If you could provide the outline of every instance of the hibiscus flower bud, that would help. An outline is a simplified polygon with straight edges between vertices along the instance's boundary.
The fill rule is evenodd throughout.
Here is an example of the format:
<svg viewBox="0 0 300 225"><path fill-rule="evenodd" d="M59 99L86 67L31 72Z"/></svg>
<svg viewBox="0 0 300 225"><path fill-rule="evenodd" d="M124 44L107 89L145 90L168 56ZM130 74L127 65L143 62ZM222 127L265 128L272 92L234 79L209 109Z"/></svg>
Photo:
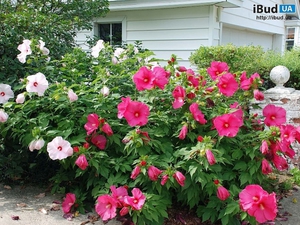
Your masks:
<svg viewBox="0 0 300 225"><path fill-rule="evenodd" d="M180 137L178 138L182 140L185 139L186 136L188 131L188 126L186 125L184 125L181 130L178 137Z"/></svg>
<svg viewBox="0 0 300 225"><path fill-rule="evenodd" d="M109 124L107 123L105 123L102 127L102 131L108 136L114 135L113 134L113 132Z"/></svg>
<svg viewBox="0 0 300 225"><path fill-rule="evenodd" d="M18 94L16 99L16 103L21 104L23 104L25 100L25 96L22 92L21 94Z"/></svg>
<svg viewBox="0 0 300 225"><path fill-rule="evenodd" d="M101 94L105 96L108 96L110 92L109 88L107 86L103 86L103 87L100 91Z"/></svg>
<svg viewBox="0 0 300 225"><path fill-rule="evenodd" d="M129 207L123 207L120 211L120 216L124 216L128 214L129 212Z"/></svg>
<svg viewBox="0 0 300 225"><path fill-rule="evenodd" d="M186 67L182 66L180 66L176 69L180 72L184 72L187 71Z"/></svg>
<svg viewBox="0 0 300 225"><path fill-rule="evenodd" d="M264 174L268 174L272 172L272 169L269 163L266 159L263 159L262 162L262 173Z"/></svg>
<svg viewBox="0 0 300 225"><path fill-rule="evenodd" d="M214 165L216 162L213 152L210 150L206 150L206 156L208 161L210 165Z"/></svg>
<svg viewBox="0 0 300 225"><path fill-rule="evenodd" d="M168 175L163 175L161 180L161 184L162 186L166 184L164 183L166 183L168 179Z"/></svg>
<svg viewBox="0 0 300 225"><path fill-rule="evenodd" d="M85 170L87 167L88 166L88 162L85 155L83 154L81 154L77 159L75 162L75 163L81 170Z"/></svg>
<svg viewBox="0 0 300 225"><path fill-rule="evenodd" d="M71 89L69 89L68 93L68 97L70 101L70 102L74 102L74 101L78 100L78 97L76 93Z"/></svg>
<svg viewBox="0 0 300 225"><path fill-rule="evenodd" d="M260 150L262 153L263 154L267 154L269 150L268 144L266 140L263 140L261 146L260 145Z"/></svg>
<svg viewBox="0 0 300 225"><path fill-rule="evenodd" d="M184 185L185 177L181 172L177 171L173 174L174 179L175 178L179 185L183 187Z"/></svg>
<svg viewBox="0 0 300 225"><path fill-rule="evenodd" d="M153 181L157 181L158 177L162 172L161 170L154 166L150 166L148 169L148 173L149 179Z"/></svg>
<svg viewBox="0 0 300 225"><path fill-rule="evenodd" d="M260 91L256 89L256 90L253 91L254 97L257 101L261 101L264 100L264 94Z"/></svg>
<svg viewBox="0 0 300 225"><path fill-rule="evenodd" d="M214 180L214 184L217 185L219 184L219 180Z"/></svg>
<svg viewBox="0 0 300 225"><path fill-rule="evenodd" d="M147 162L144 160L142 160L140 164L142 165L140 166L146 166Z"/></svg>
<svg viewBox="0 0 300 225"><path fill-rule="evenodd" d="M45 141L42 139L38 139L40 140L34 140L30 142L29 146L29 150L31 151L36 150L40 150L44 145Z"/></svg>
<svg viewBox="0 0 300 225"><path fill-rule="evenodd" d="M139 166L136 166L132 172L130 178L132 179L136 179L139 174L140 174L141 170Z"/></svg>
<svg viewBox="0 0 300 225"><path fill-rule="evenodd" d="M79 148L80 147L76 146L74 147L73 148L74 153L75 152L79 152Z"/></svg>
<svg viewBox="0 0 300 225"><path fill-rule="evenodd" d="M0 122L4 123L5 122L7 121L8 117L9 117L7 113L2 110L0 110Z"/></svg>
<svg viewBox="0 0 300 225"><path fill-rule="evenodd" d="M199 142L201 142L205 139L203 137L199 135L197 138L198 143Z"/></svg>
<svg viewBox="0 0 300 225"><path fill-rule="evenodd" d="M85 142L83 145L84 148L87 149L88 149L90 145L89 144L88 142Z"/></svg>
<svg viewBox="0 0 300 225"><path fill-rule="evenodd" d="M219 186L217 190L217 196L220 200L225 201L230 195L229 191L225 188L223 186Z"/></svg>

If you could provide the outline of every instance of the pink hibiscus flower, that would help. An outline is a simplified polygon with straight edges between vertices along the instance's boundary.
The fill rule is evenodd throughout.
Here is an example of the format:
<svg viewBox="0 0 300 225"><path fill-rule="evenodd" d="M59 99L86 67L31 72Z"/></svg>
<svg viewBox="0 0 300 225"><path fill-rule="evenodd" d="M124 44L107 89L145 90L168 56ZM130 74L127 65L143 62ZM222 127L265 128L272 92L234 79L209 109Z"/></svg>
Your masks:
<svg viewBox="0 0 300 225"><path fill-rule="evenodd" d="M183 187L184 185L185 180L186 178L185 177L181 172L177 171L173 174L173 176L178 183L179 185Z"/></svg>
<svg viewBox="0 0 300 225"><path fill-rule="evenodd" d="M263 110L263 115L265 118L264 123L268 126L279 126L285 123L286 123L286 112L284 108L270 104L266 105Z"/></svg>
<svg viewBox="0 0 300 225"><path fill-rule="evenodd" d="M148 122L148 116L150 115L150 111L148 106L145 104L141 102L136 101L132 101L130 102L129 102L124 113L124 116L130 126L142 126L147 124Z"/></svg>
<svg viewBox="0 0 300 225"><path fill-rule="evenodd" d="M294 158L295 154L295 151L292 149L290 143L291 145L291 143L283 139L284 140L279 141L278 144L281 151L282 152L286 155L291 158Z"/></svg>
<svg viewBox="0 0 300 225"><path fill-rule="evenodd" d="M296 130L294 126L289 124L287 125L281 125L280 128L280 136L281 140L284 140L288 142L289 143L293 143L295 140L296 134Z"/></svg>
<svg viewBox="0 0 300 225"><path fill-rule="evenodd" d="M192 114L194 119L201 124L205 124L207 122L204 117L204 115L201 111L200 109L199 111L199 105L196 103L192 103L189 108L189 109Z"/></svg>
<svg viewBox="0 0 300 225"><path fill-rule="evenodd" d="M257 101L261 101L264 100L264 96L263 92L260 91L256 89L253 91L254 97Z"/></svg>
<svg viewBox="0 0 300 225"><path fill-rule="evenodd" d="M184 104L184 99L186 95L185 90L184 88L180 86L176 86L173 91L172 94L175 99L173 103L173 108L176 109L177 109L183 106Z"/></svg>
<svg viewBox="0 0 300 225"><path fill-rule="evenodd" d="M250 79L247 78L246 73L245 71L241 74L240 79L240 86L242 90L249 90L251 86L251 82Z"/></svg>
<svg viewBox="0 0 300 225"><path fill-rule="evenodd" d="M121 208L124 204L124 200L125 196L128 196L128 192L126 188L123 186L116 188L114 185L110 187L110 189L112 193L112 195L111 195L117 202L117 207Z"/></svg>
<svg viewBox="0 0 300 225"><path fill-rule="evenodd" d="M62 208L64 213L66 214L70 212L73 205L75 204L76 198L75 194L71 193L67 193L65 198L63 202L62 203Z"/></svg>
<svg viewBox="0 0 300 225"><path fill-rule="evenodd" d="M95 145L100 149L103 150L105 149L107 140L105 136L101 135L95 135L97 136L93 136L91 139L91 142Z"/></svg>
<svg viewBox="0 0 300 225"><path fill-rule="evenodd" d="M111 196L106 194L105 195L99 196L97 200L97 202L95 206L95 210L104 222L105 221L111 219L113 219L116 215L117 204L117 200Z"/></svg>
<svg viewBox="0 0 300 225"><path fill-rule="evenodd" d="M240 119L233 114L223 114L225 115L218 116L213 119L213 124L216 129L217 129L219 136L235 137L243 123Z"/></svg>
<svg viewBox="0 0 300 225"><path fill-rule="evenodd" d="M229 68L227 64L228 63L223 62L213 61L210 66L207 70L207 73L210 75L211 79L215 80L223 74L223 73L228 72Z"/></svg>
<svg viewBox="0 0 300 225"><path fill-rule="evenodd" d="M154 81L154 85L159 88L163 90L164 89L166 84L169 82L168 77L168 75L166 71L161 67L157 67L159 66L153 68L152 73L153 73L155 77Z"/></svg>
<svg viewBox="0 0 300 225"><path fill-rule="evenodd" d="M75 162L75 163L81 170L85 170L88 166L88 162L85 155L83 154L81 154L77 159Z"/></svg>
<svg viewBox="0 0 300 225"><path fill-rule="evenodd" d="M72 148L70 143L62 138L62 137L59 136L55 138L52 141L47 144L47 152L49 153L49 157L53 160L59 159L60 160L64 159L72 155L73 153L73 148Z"/></svg>
<svg viewBox="0 0 300 225"><path fill-rule="evenodd" d="M133 80L134 82L138 91L149 90L153 88L154 88L154 81L155 77L151 70L144 66L139 69L139 70L135 75L134 73Z"/></svg>
<svg viewBox="0 0 300 225"><path fill-rule="evenodd" d="M220 77L218 82L217 85L219 89L220 93L228 97L231 97L238 89L238 83L235 79L233 74L229 73L226 73Z"/></svg>
<svg viewBox="0 0 300 225"><path fill-rule="evenodd" d="M274 193L267 195L263 195L260 200L259 204L255 204L247 211L249 215L255 217L256 221L260 223L262 223L272 220L270 221L274 221L276 217L277 213L277 208L276 197L275 193Z"/></svg>
<svg viewBox="0 0 300 225"><path fill-rule="evenodd" d="M124 197L124 202L132 207L133 210L141 210L146 200L146 196L143 194L139 188L133 188L132 193L133 197L127 196Z"/></svg>
<svg viewBox="0 0 300 225"><path fill-rule="evenodd" d="M7 84L0 84L0 104L3 103L9 102L8 101L9 99L14 97L14 94L12 90L11 91L11 86Z"/></svg>
<svg viewBox="0 0 300 225"><path fill-rule="evenodd" d="M117 115L119 119L122 119L124 116L125 111L126 113L127 107L128 105L131 101L130 97L128 97L120 99L122 100L122 102L118 104L117 109L118 107L118 115Z"/></svg>
<svg viewBox="0 0 300 225"><path fill-rule="evenodd" d="M148 175L150 180L155 181L157 181L159 176L162 172L162 170L161 170L156 167L151 165L150 167L149 165L148 171Z"/></svg>
<svg viewBox="0 0 300 225"><path fill-rule="evenodd" d="M84 126L85 130L87 131L87 135L89 135L95 131L96 130L97 130L100 124L99 117L97 114L93 113L94 114L89 114L87 117L87 122Z"/></svg>
<svg viewBox="0 0 300 225"><path fill-rule="evenodd" d="M26 87L27 92L33 92L38 94L38 96L43 96L45 91L46 91L49 85L47 80L44 74L43 74L39 72L37 74L33 75L27 76L27 82L28 80Z"/></svg>
<svg viewBox="0 0 300 225"><path fill-rule="evenodd" d="M264 190L263 190L261 186L257 185L248 185L247 187L240 192L239 197L240 202L239 202L242 210L247 212L250 216L254 216L255 218L259 223L263 223L270 220L274 220L276 217L277 213L277 209L276 196L274 192L270 194Z"/></svg>

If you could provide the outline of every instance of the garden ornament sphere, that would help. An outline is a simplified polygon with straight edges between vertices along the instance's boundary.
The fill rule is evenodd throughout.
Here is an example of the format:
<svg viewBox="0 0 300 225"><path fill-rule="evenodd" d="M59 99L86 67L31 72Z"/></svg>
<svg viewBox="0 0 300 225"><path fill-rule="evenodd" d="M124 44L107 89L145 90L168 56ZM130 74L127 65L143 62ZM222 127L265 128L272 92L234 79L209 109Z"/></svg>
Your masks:
<svg viewBox="0 0 300 225"><path fill-rule="evenodd" d="M270 78L272 81L272 82L276 84L276 87L283 87L284 84L289 80L290 76L290 72L287 67L280 65L273 68L270 73Z"/></svg>

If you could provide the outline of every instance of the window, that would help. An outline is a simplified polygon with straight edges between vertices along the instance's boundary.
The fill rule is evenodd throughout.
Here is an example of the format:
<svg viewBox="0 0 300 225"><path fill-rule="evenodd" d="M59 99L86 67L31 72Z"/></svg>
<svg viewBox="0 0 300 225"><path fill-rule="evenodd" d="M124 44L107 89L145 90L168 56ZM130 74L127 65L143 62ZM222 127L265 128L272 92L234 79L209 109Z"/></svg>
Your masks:
<svg viewBox="0 0 300 225"><path fill-rule="evenodd" d="M110 45L116 45L120 46L122 43L122 23L101 23L99 24L98 25L98 34L99 38L106 42L110 43Z"/></svg>
<svg viewBox="0 0 300 225"><path fill-rule="evenodd" d="M295 40L295 28L289 27L287 28L286 37L286 48L287 50L291 50L294 46Z"/></svg>

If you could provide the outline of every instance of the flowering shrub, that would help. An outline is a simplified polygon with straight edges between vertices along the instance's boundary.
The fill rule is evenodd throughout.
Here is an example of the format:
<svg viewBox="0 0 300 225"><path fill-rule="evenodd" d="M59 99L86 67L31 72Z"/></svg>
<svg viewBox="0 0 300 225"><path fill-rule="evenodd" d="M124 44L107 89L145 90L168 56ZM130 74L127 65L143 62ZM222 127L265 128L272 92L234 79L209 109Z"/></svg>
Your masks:
<svg viewBox="0 0 300 225"><path fill-rule="evenodd" d="M295 153L291 146L294 141L300 141L300 129L286 124L284 108L270 105L264 108L262 118L249 112L249 103L251 99L263 100L263 94L258 90L262 83L259 74L255 73L249 76L243 71L231 71L225 62L213 62L209 68L198 73L177 64L176 56L172 56L165 68L156 64L150 51L140 51L132 45L115 49L100 40L89 54L75 48L72 54L68 54L58 61L45 60L35 68L34 60L41 62L40 54L34 55L36 51L43 50L31 44L30 47L36 47L30 55L35 73L28 75L14 91L20 93L13 102L14 95L9 87L0 83L0 91L2 98L0 116L1 135L4 139L19 143L23 146L18 154L29 154L36 149L41 154L47 154L51 160L58 160L61 165L60 170L52 179L54 192L58 191L68 193L63 204L64 212L68 214L79 198L77 209L83 211L84 207L84 200L93 199L95 203L95 210L104 221L118 216L129 216L135 224L163 224L164 218L168 217L167 209L177 203L196 209L198 215L204 221L209 220L213 222L219 220L224 224L233 224L243 220L248 221L253 224L275 219L277 208L274 192L270 194L262 188L268 179L267 175L275 168L280 170L287 169L286 157L293 157Z"/></svg>

